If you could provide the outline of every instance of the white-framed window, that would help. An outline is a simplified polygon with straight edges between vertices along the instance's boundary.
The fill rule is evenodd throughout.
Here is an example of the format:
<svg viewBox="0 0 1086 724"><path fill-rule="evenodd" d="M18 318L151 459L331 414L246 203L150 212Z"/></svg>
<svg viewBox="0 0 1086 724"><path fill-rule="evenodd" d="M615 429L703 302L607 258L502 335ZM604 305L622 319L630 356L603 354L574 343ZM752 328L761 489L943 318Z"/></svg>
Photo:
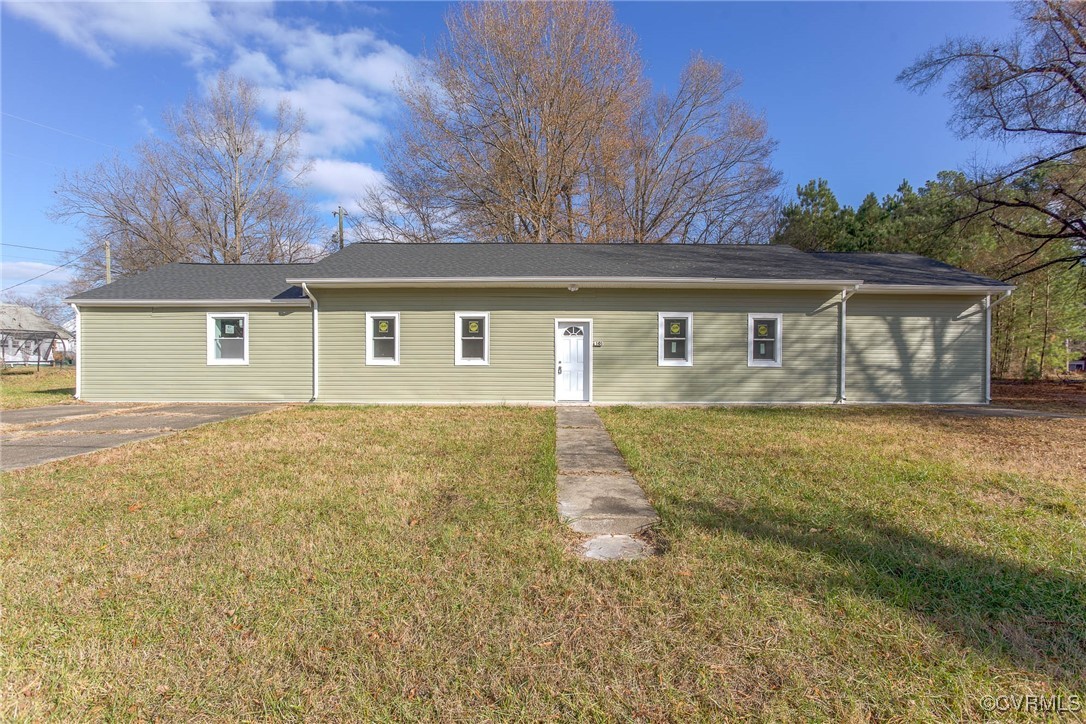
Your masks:
<svg viewBox="0 0 1086 724"><path fill-rule="evenodd" d="M207 365L247 365L249 361L248 313L240 312L207 313Z"/></svg>
<svg viewBox="0 0 1086 724"><path fill-rule="evenodd" d="M760 314L750 313L748 317L748 366L755 367L780 367L782 358L782 315L771 313Z"/></svg>
<svg viewBox="0 0 1086 724"><path fill-rule="evenodd" d="M375 312L366 314L366 365L398 365L400 349L400 329L398 312Z"/></svg>
<svg viewBox="0 0 1086 724"><path fill-rule="evenodd" d="M693 329L691 313L669 313L661 312L658 316L658 365L663 366L693 366Z"/></svg>
<svg viewBox="0 0 1086 724"><path fill-rule="evenodd" d="M489 345L490 333L489 312L457 312L455 316L455 365L489 365Z"/></svg>

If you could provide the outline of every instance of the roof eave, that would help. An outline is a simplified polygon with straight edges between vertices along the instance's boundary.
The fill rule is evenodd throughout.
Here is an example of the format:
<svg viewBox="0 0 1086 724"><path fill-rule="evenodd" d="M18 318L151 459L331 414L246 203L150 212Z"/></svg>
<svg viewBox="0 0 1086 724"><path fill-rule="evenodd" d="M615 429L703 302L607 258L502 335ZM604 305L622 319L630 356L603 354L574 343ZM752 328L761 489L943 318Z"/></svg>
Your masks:
<svg viewBox="0 0 1086 724"><path fill-rule="evenodd" d="M66 303L82 307L97 306L234 306L307 307L312 303L306 298L283 300L259 299L103 299L99 298L83 299L77 297L62 300Z"/></svg>
<svg viewBox="0 0 1086 724"><path fill-rule="evenodd" d="M791 279L769 279L634 277L490 277L476 278L460 277L438 278L416 277L382 278L350 277L329 277L325 278L287 278L287 283L295 285L305 284L311 288L379 288L402 287L424 288L451 287L515 287L562 288L574 285L580 288L773 288L784 287L792 289L836 290L861 284L860 280Z"/></svg>
<svg viewBox="0 0 1086 724"><path fill-rule="evenodd" d="M857 291L858 293L877 294L955 294L978 295L997 294L1012 291L1017 287L1013 285L947 284L943 285L937 284L920 285L916 284L893 284L863 283Z"/></svg>

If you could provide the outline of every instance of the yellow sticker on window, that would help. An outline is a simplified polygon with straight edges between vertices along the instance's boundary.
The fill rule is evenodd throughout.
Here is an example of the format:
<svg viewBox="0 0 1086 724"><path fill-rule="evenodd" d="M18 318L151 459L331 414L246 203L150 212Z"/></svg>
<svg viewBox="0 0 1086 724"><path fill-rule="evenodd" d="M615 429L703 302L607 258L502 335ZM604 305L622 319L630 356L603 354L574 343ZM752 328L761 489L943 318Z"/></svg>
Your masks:
<svg viewBox="0 0 1086 724"><path fill-rule="evenodd" d="M477 333L480 328L479 321L469 321L468 328L469 332L473 333Z"/></svg>
<svg viewBox="0 0 1086 724"><path fill-rule="evenodd" d="M673 322L670 326L670 334L679 334L682 326L678 323Z"/></svg>
<svg viewBox="0 0 1086 724"><path fill-rule="evenodd" d="M768 335L768 326L764 324L759 325L757 330L758 336L764 337Z"/></svg>
<svg viewBox="0 0 1086 724"><path fill-rule="evenodd" d="M381 320L378 324L378 328L380 332L384 333L389 331L389 322Z"/></svg>

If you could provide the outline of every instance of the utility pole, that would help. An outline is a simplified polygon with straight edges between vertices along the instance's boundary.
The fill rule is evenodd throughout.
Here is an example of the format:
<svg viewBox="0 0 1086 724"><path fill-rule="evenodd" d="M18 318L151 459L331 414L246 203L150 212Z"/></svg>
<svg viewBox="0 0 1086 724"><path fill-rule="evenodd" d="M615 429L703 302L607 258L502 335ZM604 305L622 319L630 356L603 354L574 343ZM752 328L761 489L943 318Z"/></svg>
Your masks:
<svg viewBox="0 0 1086 724"><path fill-rule="evenodd" d="M111 284L111 245L108 237L105 241L105 284Z"/></svg>
<svg viewBox="0 0 1086 724"><path fill-rule="evenodd" d="M332 213L338 217L338 234L339 248L341 251L344 247L344 239L343 218L347 213L342 206L338 206L338 210Z"/></svg>

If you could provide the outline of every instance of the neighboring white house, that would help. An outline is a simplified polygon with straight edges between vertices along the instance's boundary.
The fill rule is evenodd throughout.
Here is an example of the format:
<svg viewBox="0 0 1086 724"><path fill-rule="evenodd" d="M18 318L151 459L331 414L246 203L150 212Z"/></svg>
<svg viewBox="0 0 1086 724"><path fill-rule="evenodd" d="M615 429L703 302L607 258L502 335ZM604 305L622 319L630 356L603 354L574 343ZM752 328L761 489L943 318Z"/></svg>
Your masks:
<svg viewBox="0 0 1086 724"><path fill-rule="evenodd" d="M10 304L0 304L0 349L2 349L4 366L53 365L56 359L63 360L67 349L67 344L73 339L73 335L62 327L52 323L28 307Z"/></svg>
<svg viewBox="0 0 1086 724"><path fill-rule="evenodd" d="M67 339L59 339L57 343L61 351L63 359L73 361L78 353L77 322L74 317L59 325L71 336Z"/></svg>

